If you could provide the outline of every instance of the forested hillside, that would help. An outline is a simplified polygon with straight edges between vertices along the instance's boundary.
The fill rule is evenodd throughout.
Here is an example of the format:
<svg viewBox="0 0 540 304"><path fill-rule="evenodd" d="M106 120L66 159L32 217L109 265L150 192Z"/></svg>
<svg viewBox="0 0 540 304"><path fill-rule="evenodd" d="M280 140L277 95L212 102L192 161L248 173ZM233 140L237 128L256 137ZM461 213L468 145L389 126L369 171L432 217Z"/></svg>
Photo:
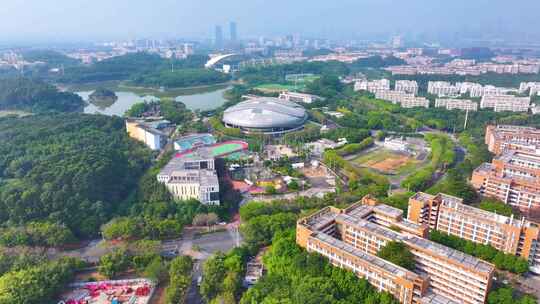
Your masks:
<svg viewBox="0 0 540 304"><path fill-rule="evenodd" d="M140 52L110 58L93 64L88 66L81 65L70 67L65 69L65 74L57 80L62 83L81 83L105 81L116 80L126 80L135 78L148 73L157 73L164 70L170 70L172 63L177 70L195 68L202 68L208 59L208 56L200 55L193 55L181 60L173 60L161 58L159 55Z"/></svg>
<svg viewBox="0 0 540 304"><path fill-rule="evenodd" d="M150 162L150 152L144 146L129 139L125 133L123 119L103 116L78 114L59 114L57 115L37 115L19 119L7 118L0 120L0 195L0 221L11 228L37 221L45 221L67 227L78 237L95 235L101 225L110 219L116 212L115 208L123 202L133 190ZM26 227L25 231L37 231Z"/></svg>
<svg viewBox="0 0 540 304"><path fill-rule="evenodd" d="M22 110L36 113L49 112L71 112L82 111L85 102L77 95L66 92L59 92L57 88L41 81L24 78L11 78L0 81L0 110Z"/></svg>

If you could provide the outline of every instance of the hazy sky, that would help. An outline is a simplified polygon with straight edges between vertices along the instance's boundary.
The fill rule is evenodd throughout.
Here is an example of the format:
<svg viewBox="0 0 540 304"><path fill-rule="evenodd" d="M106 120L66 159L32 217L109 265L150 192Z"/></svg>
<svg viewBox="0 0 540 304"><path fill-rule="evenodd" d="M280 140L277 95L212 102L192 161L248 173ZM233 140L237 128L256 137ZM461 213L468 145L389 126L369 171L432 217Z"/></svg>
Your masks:
<svg viewBox="0 0 540 304"><path fill-rule="evenodd" d="M444 32L453 33L457 31L488 30L495 32L515 32L533 34L540 32L540 0L310 0L78 0L0 0L0 41L19 40L38 40L43 41L121 39L148 37L211 37L215 24L222 24L227 34L227 21L237 20L240 37L294 33L307 35L332 37L350 37L376 33Z"/></svg>

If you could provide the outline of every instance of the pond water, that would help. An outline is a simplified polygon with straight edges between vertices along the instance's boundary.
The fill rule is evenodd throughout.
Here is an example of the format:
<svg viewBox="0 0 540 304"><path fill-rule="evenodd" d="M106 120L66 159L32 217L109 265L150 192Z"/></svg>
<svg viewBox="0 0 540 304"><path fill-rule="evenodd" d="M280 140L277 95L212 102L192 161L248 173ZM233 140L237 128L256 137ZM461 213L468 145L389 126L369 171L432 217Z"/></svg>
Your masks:
<svg viewBox="0 0 540 304"><path fill-rule="evenodd" d="M115 92L118 98L113 104L93 104L88 102L88 97L94 91L81 91L76 93L84 99L87 103L84 109L84 112L90 114L98 114L122 116L133 104L144 101L158 100L158 97L151 95L140 95L136 93L127 91L117 91ZM212 91L205 91L195 90L197 89L181 91L175 99L178 101L183 102L189 109L194 110L198 109L203 110L210 110L219 107L227 101L223 96L224 92L231 87L222 87Z"/></svg>

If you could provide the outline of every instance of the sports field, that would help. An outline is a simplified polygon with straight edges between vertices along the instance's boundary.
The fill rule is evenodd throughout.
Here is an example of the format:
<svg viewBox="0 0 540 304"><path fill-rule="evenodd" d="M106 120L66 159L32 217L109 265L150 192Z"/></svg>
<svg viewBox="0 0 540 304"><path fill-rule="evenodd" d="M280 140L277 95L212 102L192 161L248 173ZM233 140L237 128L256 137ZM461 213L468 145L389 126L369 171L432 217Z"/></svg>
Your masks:
<svg viewBox="0 0 540 304"><path fill-rule="evenodd" d="M240 158L244 151L247 151L248 147L248 143L243 141L235 140L230 140L232 141L227 141L209 146L208 147L211 153L214 158L225 157L231 156L234 159ZM184 157L189 158L194 153L195 149L176 154L176 157Z"/></svg>
<svg viewBox="0 0 540 304"><path fill-rule="evenodd" d="M301 83L312 82L320 78L320 75L308 74L289 74L285 76L286 81L293 83L295 82L297 83Z"/></svg>
<svg viewBox="0 0 540 304"><path fill-rule="evenodd" d="M267 83L269 84L262 84L255 87L255 89L265 92L272 93L279 93L283 91L288 91L295 90L295 86L293 85L287 85L271 83ZM306 87L302 85L298 85L297 87L296 85L296 89L301 90Z"/></svg>
<svg viewBox="0 0 540 304"><path fill-rule="evenodd" d="M397 152L385 149L377 149L354 159L353 162L363 167L367 167L383 174L392 175L396 175L407 174L411 172L415 169L419 162L411 156L405 153Z"/></svg>
<svg viewBox="0 0 540 304"><path fill-rule="evenodd" d="M203 134L196 134L185 136L175 141L175 148L181 152L189 150L198 147L211 145L216 143L215 138L210 134L205 133Z"/></svg>
<svg viewBox="0 0 540 304"><path fill-rule="evenodd" d="M211 147L212 151L212 155L215 157L225 156L226 155L245 150L247 150L248 146L249 145L245 142L241 141L227 141L225 142L216 144L212 146Z"/></svg>

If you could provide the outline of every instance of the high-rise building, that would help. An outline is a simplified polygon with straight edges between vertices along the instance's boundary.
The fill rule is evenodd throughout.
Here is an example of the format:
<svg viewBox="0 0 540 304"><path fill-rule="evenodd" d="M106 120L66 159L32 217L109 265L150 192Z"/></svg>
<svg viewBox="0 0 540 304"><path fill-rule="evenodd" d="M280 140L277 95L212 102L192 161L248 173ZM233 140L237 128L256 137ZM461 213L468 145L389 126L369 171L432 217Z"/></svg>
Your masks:
<svg viewBox="0 0 540 304"><path fill-rule="evenodd" d="M237 26L236 22L230 22L230 38L231 42L236 42L238 38L237 35Z"/></svg>
<svg viewBox="0 0 540 304"><path fill-rule="evenodd" d="M401 36L396 36L392 37L392 47L395 48L399 48L403 46L403 40Z"/></svg>
<svg viewBox="0 0 540 304"><path fill-rule="evenodd" d="M540 130L532 127L505 125L491 125L486 127L485 141L489 151L497 155L501 155L503 152L513 150L526 152L540 154Z"/></svg>
<svg viewBox="0 0 540 304"><path fill-rule="evenodd" d="M386 291L392 294L402 303L411 304L442 303L484 304L489 290L494 270L494 266L471 256L428 240L428 227L414 223L403 218L403 211L383 204L368 196L360 202L345 209L327 207L311 215L297 221L296 243L310 252L315 252L327 257L332 265L352 271L358 276L364 278L380 291ZM415 260L414 270L409 270L377 257L378 251L390 241L402 242L411 252Z"/></svg>
<svg viewBox="0 0 540 304"><path fill-rule="evenodd" d="M471 179L471 183L482 195L494 197L521 210L529 216L540 216L540 130L528 127L501 125L497 126L487 126L485 140L489 150L497 155L491 163L484 163L474 170Z"/></svg>
<svg viewBox="0 0 540 304"><path fill-rule="evenodd" d="M223 46L223 34L222 27L218 25L216 25L215 29L214 46L217 48L222 48Z"/></svg>
<svg viewBox="0 0 540 304"><path fill-rule="evenodd" d="M529 261L531 272L540 273L540 248L537 248L537 244L540 239L540 229L538 224L524 219L520 220L486 211L463 204L463 199L444 194L432 195L419 192L409 199L408 220L414 223L427 226L427 227L477 243L490 245L498 250L508 254L519 256Z"/></svg>
<svg viewBox="0 0 540 304"><path fill-rule="evenodd" d="M540 215L540 155L526 152L516 151L507 151L499 156L495 157L491 163L484 163L474 170L471 179L471 183L476 190L482 195L490 197L494 197L532 216Z"/></svg>
<svg viewBox="0 0 540 304"><path fill-rule="evenodd" d="M184 43L183 46L183 53L186 55L193 55L194 53L194 48L193 44L189 43Z"/></svg>

